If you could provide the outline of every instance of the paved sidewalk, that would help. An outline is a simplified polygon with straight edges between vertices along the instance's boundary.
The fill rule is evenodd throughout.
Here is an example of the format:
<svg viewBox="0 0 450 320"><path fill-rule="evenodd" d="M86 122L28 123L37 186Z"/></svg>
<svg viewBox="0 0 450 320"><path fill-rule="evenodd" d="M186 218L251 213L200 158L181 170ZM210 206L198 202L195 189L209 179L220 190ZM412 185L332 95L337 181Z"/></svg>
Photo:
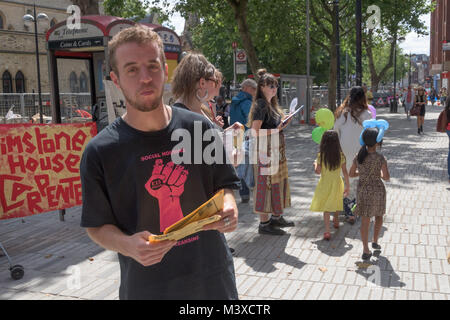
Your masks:
<svg viewBox="0 0 450 320"><path fill-rule="evenodd" d="M293 126L287 130L287 146L292 199L292 207L284 213L296 225L287 229L289 234L284 236L258 235L258 217L251 213L251 204L239 204L240 219L237 231L227 235L231 247L235 248L235 262L238 290L241 299L389 299L437 299L448 300L450 296L450 265L446 257L450 250L450 186L447 179L448 136L435 132L436 119L441 108L428 106L423 136L418 136L414 117L408 122L403 114L390 114L378 108L378 118L388 120L391 128L386 132L382 152L387 158L392 180L387 184L387 212L379 243L383 247L380 255L372 257L371 264L361 264L362 245L359 233L359 221L352 226L342 221L338 231L332 230L331 242L322 241L323 229L322 214L308 211L318 178L312 167L318 147L311 139L312 126ZM120 275L116 254L102 249L93 243L79 226L80 206L66 211L65 222L60 222L57 211L25 218L0 221L0 239L15 263L25 266L25 277L18 281L11 280L6 257L0 255L0 299L117 299Z"/></svg>

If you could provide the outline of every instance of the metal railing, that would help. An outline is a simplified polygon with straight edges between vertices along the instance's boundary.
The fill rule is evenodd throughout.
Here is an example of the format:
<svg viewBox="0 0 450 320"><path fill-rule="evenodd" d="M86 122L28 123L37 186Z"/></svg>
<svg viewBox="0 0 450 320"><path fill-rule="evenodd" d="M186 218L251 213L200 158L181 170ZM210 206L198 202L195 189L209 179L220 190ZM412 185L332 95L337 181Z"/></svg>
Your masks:
<svg viewBox="0 0 450 320"><path fill-rule="evenodd" d="M39 118L39 99L37 93L0 93L0 123L19 123L35 121L36 118ZM62 122L77 122L90 121L89 116L91 113L92 102L91 101L91 93L60 93L60 101ZM43 114L48 122L49 116L51 119L51 104L50 93L41 93ZM6 116L9 111L13 111L14 117L6 121Z"/></svg>

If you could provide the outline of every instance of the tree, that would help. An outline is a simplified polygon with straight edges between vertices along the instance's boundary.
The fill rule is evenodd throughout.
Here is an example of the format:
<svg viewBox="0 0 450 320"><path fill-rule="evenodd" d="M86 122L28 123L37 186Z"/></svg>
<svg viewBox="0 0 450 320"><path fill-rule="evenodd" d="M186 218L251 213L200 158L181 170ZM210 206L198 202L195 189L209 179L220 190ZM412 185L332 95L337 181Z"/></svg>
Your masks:
<svg viewBox="0 0 450 320"><path fill-rule="evenodd" d="M162 24L163 23L169 21L169 16L167 12L164 7L162 8L158 6L151 6L150 0L105 0L103 4L105 12L108 15L121 17L130 19L136 21L142 20L149 12L153 13L158 15L158 23Z"/></svg>
<svg viewBox="0 0 450 320"><path fill-rule="evenodd" d="M337 71L337 52L336 48L337 44L336 38L338 30L336 23L336 17L333 8L333 2L326 0L318 0L314 1L311 1L311 15L313 23L311 27L313 36L311 38L312 42L327 52L330 58L329 68L328 91L328 106L331 110L335 110L336 106L336 91ZM340 34L341 42L354 30L354 25L352 17L354 13L354 1L348 0L341 0L339 3Z"/></svg>
<svg viewBox="0 0 450 320"><path fill-rule="evenodd" d="M426 34L426 29L424 23L420 20L420 16L431 12L434 5L427 0L373 0L370 4L375 4L380 8L381 26L377 29L366 27L364 30L363 42L366 50L371 78L371 85L375 93L378 89L379 83L393 67L394 53L395 44L399 38L404 36L409 32L414 31L419 34ZM374 54L375 48L384 47L389 43L389 50L388 59L382 64L377 66L375 61L377 58ZM364 8L367 12L368 5L366 2Z"/></svg>
<svg viewBox="0 0 450 320"><path fill-rule="evenodd" d="M79 7L81 11L81 15L98 15L99 13L99 0L71 0L71 2Z"/></svg>

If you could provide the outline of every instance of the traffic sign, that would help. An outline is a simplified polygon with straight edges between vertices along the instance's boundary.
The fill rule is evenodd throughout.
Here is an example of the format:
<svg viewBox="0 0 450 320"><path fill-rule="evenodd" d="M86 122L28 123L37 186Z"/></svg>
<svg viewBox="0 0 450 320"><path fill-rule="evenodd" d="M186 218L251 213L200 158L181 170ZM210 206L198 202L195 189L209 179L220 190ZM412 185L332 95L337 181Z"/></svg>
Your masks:
<svg viewBox="0 0 450 320"><path fill-rule="evenodd" d="M236 58L236 62L239 63L246 63L247 59L245 50L241 49L239 49L238 51L237 49Z"/></svg>

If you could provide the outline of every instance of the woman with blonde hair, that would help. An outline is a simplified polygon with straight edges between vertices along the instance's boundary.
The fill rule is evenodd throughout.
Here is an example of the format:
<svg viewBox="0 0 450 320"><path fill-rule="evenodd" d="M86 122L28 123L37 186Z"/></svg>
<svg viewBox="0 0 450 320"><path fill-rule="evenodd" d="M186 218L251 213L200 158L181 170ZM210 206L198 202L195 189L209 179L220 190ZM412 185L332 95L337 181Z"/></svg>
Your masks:
<svg viewBox="0 0 450 320"><path fill-rule="evenodd" d="M255 144L257 147L258 161L254 168L255 176L255 186L253 191L254 201L254 212L260 215L259 234L282 235L286 232L280 228L294 226L294 223L286 221L283 217L283 209L291 206L291 202L287 163L285 152L285 142L284 135L282 131L290 121L282 122L285 117L281 109L278 104L277 97L278 80L264 69L258 70L257 92L249 114L249 121L247 126L252 130L252 134L257 138ZM270 167L275 165L279 169L267 175L267 160L272 158L273 153L278 153L279 162L276 164L270 163ZM273 142L272 136L278 134L279 144L279 149L274 151L271 146ZM263 147L261 141L262 136L267 136L267 145Z"/></svg>
<svg viewBox="0 0 450 320"><path fill-rule="evenodd" d="M210 122L220 127L223 127L223 120L219 117L215 117L214 111L209 107L209 103L214 97L218 95L222 81L222 73L217 69L200 53L190 53L183 58L174 71L174 75L172 81L172 92L176 100L174 106L189 110L193 112L201 114L207 118Z"/></svg>

